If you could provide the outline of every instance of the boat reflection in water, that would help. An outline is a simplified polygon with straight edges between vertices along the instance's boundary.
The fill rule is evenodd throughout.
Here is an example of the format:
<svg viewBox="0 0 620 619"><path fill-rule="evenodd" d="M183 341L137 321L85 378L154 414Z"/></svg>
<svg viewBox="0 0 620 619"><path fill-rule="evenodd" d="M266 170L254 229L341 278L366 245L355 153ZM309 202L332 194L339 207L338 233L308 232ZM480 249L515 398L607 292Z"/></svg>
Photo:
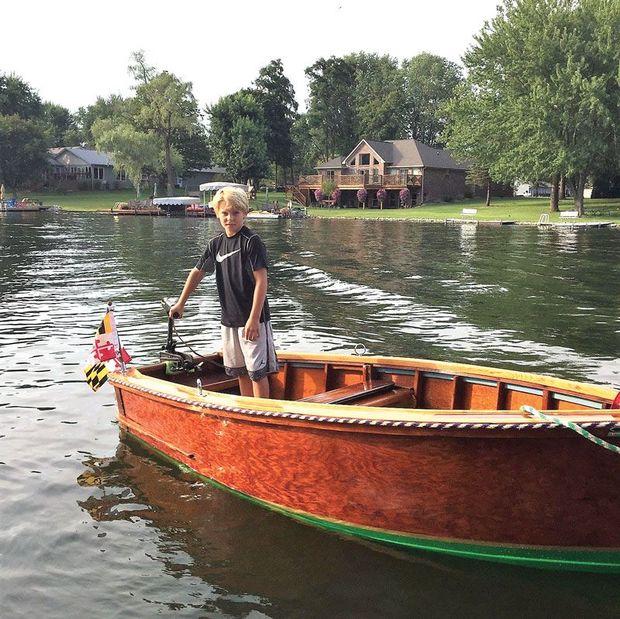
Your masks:
<svg viewBox="0 0 620 619"><path fill-rule="evenodd" d="M498 613L507 617L515 606L526 612L554 612L569 595L573 610L596 611L598 616L606 616L613 601L608 594L613 577L608 575L572 574L570 580L560 573L530 571L503 565L472 561L446 556L417 556L376 544L350 541L298 523L246 501L183 472L158 459L124 431L114 458L89 458L83 463L88 467L77 482L92 489L92 495L78 504L98 523L101 536L115 520L145 530L128 537L123 527L123 538L141 543L132 556L132 577L142 556L142 577L131 585L149 588L149 572L159 569L174 576L174 583L166 593L168 604L194 606L234 616L245 616L253 610L270 617L373 616L393 617L425 612L432 608L438 615ZM144 591L133 590L134 597L150 598ZM488 596L489 590L502 590L502 596ZM122 568L123 556L114 560ZM195 592L187 600L187 590Z"/></svg>

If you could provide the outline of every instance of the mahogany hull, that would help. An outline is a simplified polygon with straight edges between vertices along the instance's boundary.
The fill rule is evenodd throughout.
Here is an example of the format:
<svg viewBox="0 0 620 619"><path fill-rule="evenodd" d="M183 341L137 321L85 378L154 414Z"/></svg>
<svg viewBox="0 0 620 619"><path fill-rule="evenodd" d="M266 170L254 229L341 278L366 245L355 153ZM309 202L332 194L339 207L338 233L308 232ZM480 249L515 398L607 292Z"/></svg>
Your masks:
<svg viewBox="0 0 620 619"><path fill-rule="evenodd" d="M402 546L532 566L595 571L620 571L620 456L595 446L568 430L533 425L516 429L495 424L434 424L362 423L313 415L280 415L270 400L259 411L220 404L227 399L221 393L216 403L184 393L174 395L141 386L130 377L113 376L121 426L162 454L234 492L297 519L343 533Z"/></svg>

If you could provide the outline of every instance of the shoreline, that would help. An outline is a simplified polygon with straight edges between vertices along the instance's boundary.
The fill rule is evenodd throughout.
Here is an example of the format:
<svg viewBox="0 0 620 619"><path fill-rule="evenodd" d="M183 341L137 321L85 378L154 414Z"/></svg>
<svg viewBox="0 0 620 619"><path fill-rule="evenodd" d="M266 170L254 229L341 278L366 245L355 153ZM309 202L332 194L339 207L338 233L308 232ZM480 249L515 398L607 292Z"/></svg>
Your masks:
<svg viewBox="0 0 620 619"><path fill-rule="evenodd" d="M616 228L620 227L620 222L608 219L591 219L587 217L577 218L571 221L550 221L542 225L535 221L521 221L513 219L508 220L496 219L460 219L452 217L447 218L435 217L383 217L379 216L363 217L356 215L321 214L311 213L306 219L340 219L352 221L391 221L401 223L430 223L455 226L468 225L502 228L512 226L533 226L539 228L570 229L591 228L589 229ZM61 212L80 215L90 213L95 213L101 215L111 215L110 211L106 209L86 209L58 207L55 213ZM160 215L147 214L139 215L128 213L122 217L160 217ZM204 219L202 218L191 217L191 219ZM53 212L45 210L41 212Z"/></svg>
<svg viewBox="0 0 620 619"><path fill-rule="evenodd" d="M529 226L544 228L578 229L583 228L599 229L604 228L620 228L620 222L605 220L592 220L585 218L577 219L573 221L553 221L542 225L537 222L531 221L505 220L493 220L483 219L477 220L467 219L461 220L453 218L405 217L365 217L352 215L348 216L309 214L306 219L327 220L368 221L385 221L403 223L433 223L445 225L469 225L494 227ZM111 214L106 210L91 210L62 208L60 212L78 214L94 213L99 214ZM138 216L143 217L154 217L160 215L140 215L126 214L122 217Z"/></svg>

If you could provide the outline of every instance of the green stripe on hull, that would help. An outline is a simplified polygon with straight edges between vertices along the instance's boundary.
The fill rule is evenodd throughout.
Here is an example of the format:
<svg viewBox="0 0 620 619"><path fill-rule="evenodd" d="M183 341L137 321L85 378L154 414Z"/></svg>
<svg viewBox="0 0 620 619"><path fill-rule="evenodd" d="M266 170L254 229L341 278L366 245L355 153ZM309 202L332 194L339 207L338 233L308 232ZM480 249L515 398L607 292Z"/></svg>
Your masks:
<svg viewBox="0 0 620 619"><path fill-rule="evenodd" d="M182 470L197 476L214 486L227 491L239 497L307 524L348 536L356 537L406 549L428 551L466 558L544 569L606 573L620 573L620 551L610 550L565 549L550 547L538 547L511 545L499 545L463 542L429 537L419 537L332 520L293 510L246 494L199 473L187 465L177 460L125 429L132 439L136 440L146 448Z"/></svg>

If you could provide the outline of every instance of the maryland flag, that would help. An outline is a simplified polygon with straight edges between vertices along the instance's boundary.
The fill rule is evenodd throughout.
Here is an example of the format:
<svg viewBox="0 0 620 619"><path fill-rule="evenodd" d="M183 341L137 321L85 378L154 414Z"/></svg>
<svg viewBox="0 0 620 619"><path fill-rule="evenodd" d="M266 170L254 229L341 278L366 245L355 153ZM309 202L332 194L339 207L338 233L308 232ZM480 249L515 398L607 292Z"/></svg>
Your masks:
<svg viewBox="0 0 620 619"><path fill-rule="evenodd" d="M110 306L95 335L93 346L83 368L88 383L94 392L107 381L109 371L122 369L124 363L128 363L131 359L125 348L121 346L115 322L113 308Z"/></svg>

